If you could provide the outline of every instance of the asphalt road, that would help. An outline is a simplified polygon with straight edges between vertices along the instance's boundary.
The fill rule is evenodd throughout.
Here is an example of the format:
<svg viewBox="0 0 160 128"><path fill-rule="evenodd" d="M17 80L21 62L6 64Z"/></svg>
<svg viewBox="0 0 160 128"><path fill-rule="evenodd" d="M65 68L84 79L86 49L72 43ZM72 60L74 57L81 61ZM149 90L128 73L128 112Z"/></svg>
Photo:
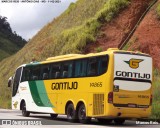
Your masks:
<svg viewBox="0 0 160 128"><path fill-rule="evenodd" d="M80 123L72 123L68 122L66 116L62 115L59 115L55 120L51 119L49 114L31 114L30 117L24 117L21 115L21 111L9 110L4 109L0 109L0 128L20 128L24 127L35 128L58 128L62 127L67 128L100 128L115 127L113 128L120 127L155 127L159 127L160 125L147 124L143 125L136 124L136 121L127 120L124 125L118 126L113 123L109 124L103 124L99 123L96 119L92 119L91 123L86 125L84 125ZM143 122L138 122L141 123L145 123ZM33 125L33 124L37 124L38 125ZM152 122L148 122L146 123L150 123ZM153 123L157 123L159 122L155 122ZM14 125L9 125L11 124L13 124ZM7 123L8 125L6 125ZM29 125L31 126L28 126Z"/></svg>

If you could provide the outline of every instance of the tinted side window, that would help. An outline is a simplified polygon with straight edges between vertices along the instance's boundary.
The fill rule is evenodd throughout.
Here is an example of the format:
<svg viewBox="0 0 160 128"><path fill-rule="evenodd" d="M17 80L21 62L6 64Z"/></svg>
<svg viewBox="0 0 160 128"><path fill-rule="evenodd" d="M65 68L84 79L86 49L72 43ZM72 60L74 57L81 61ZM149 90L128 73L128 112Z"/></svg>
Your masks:
<svg viewBox="0 0 160 128"><path fill-rule="evenodd" d="M64 62L63 65L63 69L61 75L62 78L66 78L73 77L73 74L74 70L73 72L74 68L73 61L68 61L70 62Z"/></svg>
<svg viewBox="0 0 160 128"><path fill-rule="evenodd" d="M95 58L89 58L87 72L87 76L94 76L98 75L98 60L95 56Z"/></svg>
<svg viewBox="0 0 160 128"><path fill-rule="evenodd" d="M109 58L106 54L106 56L101 56L99 59L99 75L103 74L107 71L108 67Z"/></svg>
<svg viewBox="0 0 160 128"><path fill-rule="evenodd" d="M41 79L44 80L49 79L50 66L48 65L42 65L41 68Z"/></svg>
<svg viewBox="0 0 160 128"><path fill-rule="evenodd" d="M24 81L29 81L30 80L31 70L28 68L23 68L22 81L21 79L22 83Z"/></svg>
<svg viewBox="0 0 160 128"><path fill-rule="evenodd" d="M39 80L40 78L40 67L39 66L35 66L35 68L33 65L32 70L31 80Z"/></svg>
<svg viewBox="0 0 160 128"><path fill-rule="evenodd" d="M76 60L75 63L75 77L82 77L86 76L87 63L87 59L82 59L84 60Z"/></svg>
<svg viewBox="0 0 160 128"><path fill-rule="evenodd" d="M61 68L61 64L59 63L53 63L55 64L51 64L51 70L50 75L50 79L53 79L60 78Z"/></svg>
<svg viewBox="0 0 160 128"><path fill-rule="evenodd" d="M15 96L17 92L20 81L21 77L21 73L22 67L21 67L17 69L14 77L13 88L12 96Z"/></svg>

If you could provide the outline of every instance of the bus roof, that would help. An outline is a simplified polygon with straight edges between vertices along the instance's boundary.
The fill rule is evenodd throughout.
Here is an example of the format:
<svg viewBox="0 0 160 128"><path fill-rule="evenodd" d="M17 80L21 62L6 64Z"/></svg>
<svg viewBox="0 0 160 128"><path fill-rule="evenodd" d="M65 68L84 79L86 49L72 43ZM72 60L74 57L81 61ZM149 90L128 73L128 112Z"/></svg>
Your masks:
<svg viewBox="0 0 160 128"><path fill-rule="evenodd" d="M96 53L82 54L71 54L63 55L52 57L47 58L46 60L41 63L44 63L55 62L64 60L68 60L77 59L90 57L94 56L107 54L107 53L115 51L120 51L116 48L112 48L114 49L108 49L107 51Z"/></svg>
<svg viewBox="0 0 160 128"><path fill-rule="evenodd" d="M30 63L26 65L31 65L44 64L54 62L58 62L66 60L71 60L76 59L85 58L103 55L108 54L113 54L115 52L119 52L123 53L121 52L128 53L126 52L130 53L134 53L134 54L138 52L121 50L120 50L117 48L110 48L108 49L107 50L107 51L96 53L82 54L71 54L63 55L52 57L47 58L45 61L37 62L39 63L33 63L35 62L31 63ZM140 54L147 55L148 57L148 54L144 54L144 53L139 52L137 53Z"/></svg>

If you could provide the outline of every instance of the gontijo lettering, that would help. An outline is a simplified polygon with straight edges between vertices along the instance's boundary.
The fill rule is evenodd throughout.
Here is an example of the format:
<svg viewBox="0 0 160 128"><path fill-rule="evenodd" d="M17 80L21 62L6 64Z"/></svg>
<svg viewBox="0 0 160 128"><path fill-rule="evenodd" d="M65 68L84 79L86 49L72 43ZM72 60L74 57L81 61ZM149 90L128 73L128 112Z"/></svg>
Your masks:
<svg viewBox="0 0 160 128"><path fill-rule="evenodd" d="M52 83L51 88L53 90L76 90L78 87L78 82L70 82L72 83L66 82L59 82L55 83Z"/></svg>
<svg viewBox="0 0 160 128"><path fill-rule="evenodd" d="M127 78L125 77L132 78L138 78L141 79L139 78L144 79L150 79L151 77L151 75L150 74L140 73L132 72L120 71L116 71L116 76L120 77L124 77Z"/></svg>

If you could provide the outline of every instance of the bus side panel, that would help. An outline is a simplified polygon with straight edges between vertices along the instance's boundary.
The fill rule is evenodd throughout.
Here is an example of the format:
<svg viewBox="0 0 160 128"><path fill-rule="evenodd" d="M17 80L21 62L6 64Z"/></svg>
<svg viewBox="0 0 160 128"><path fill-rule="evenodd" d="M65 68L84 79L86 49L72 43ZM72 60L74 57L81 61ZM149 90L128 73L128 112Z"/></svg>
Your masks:
<svg viewBox="0 0 160 128"><path fill-rule="evenodd" d="M89 112L87 111L87 115L92 116L93 114L93 109L92 111L93 103L93 95L100 96L102 97L102 94L105 98L106 82L106 74L96 77L80 78L63 79L53 80L48 80L44 81L47 93L50 100L53 106L55 106L55 108L53 108L54 111L59 114L65 114L65 107L68 101L70 101L74 104L75 110L79 102L83 102L85 104L86 108ZM51 95L53 95L57 94L57 104L55 104L55 98ZM74 88L72 88L74 83L75 83L78 85ZM93 83L98 85L99 84L100 86L92 86ZM103 103L101 102L104 106L105 102L103 98ZM110 75L111 74L108 74L108 78ZM100 84L101 83L103 85L100 85ZM101 114L104 115L104 114L105 113ZM90 109L87 108L89 107ZM65 86L66 85L68 86Z"/></svg>
<svg viewBox="0 0 160 128"><path fill-rule="evenodd" d="M29 82L22 82L21 84L20 82L19 90L21 99L20 103L23 99L25 101L26 105L27 112L28 111L35 112L50 113L54 113L54 110L53 112L52 107L49 107L39 106L36 104L32 95L32 91L29 86ZM38 94L43 96L45 94L40 93ZM34 86L36 85L31 85Z"/></svg>
<svg viewBox="0 0 160 128"><path fill-rule="evenodd" d="M75 110L76 108L78 103L81 101L85 104L87 111L87 116L95 117L98 116L105 116L109 112L108 105L108 98L107 100L108 93L112 91L113 89L113 54L110 54L109 57L109 64L107 72L102 75L98 76L91 77L73 78L62 79L52 80L45 80L44 82L47 93L50 100L50 101L55 108L53 108L54 111L59 114L65 114L65 107L68 101L70 101L74 104ZM54 97L56 95L57 95L57 99L56 101ZM102 110L99 112L100 108ZM77 84L77 86L73 85L76 84Z"/></svg>

